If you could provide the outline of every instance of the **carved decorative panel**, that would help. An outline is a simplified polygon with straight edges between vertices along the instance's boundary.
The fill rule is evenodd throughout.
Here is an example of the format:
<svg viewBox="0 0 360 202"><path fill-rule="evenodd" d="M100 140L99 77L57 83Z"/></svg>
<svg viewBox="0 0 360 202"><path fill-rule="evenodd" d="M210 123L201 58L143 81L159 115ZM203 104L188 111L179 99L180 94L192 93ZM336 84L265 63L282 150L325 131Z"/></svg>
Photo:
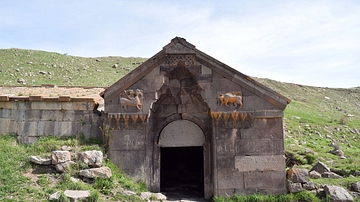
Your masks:
<svg viewBox="0 0 360 202"><path fill-rule="evenodd" d="M166 58L165 64L170 66L174 66L178 65L179 61L184 61L186 66L192 65L196 65L195 56L196 55L167 55Z"/></svg>

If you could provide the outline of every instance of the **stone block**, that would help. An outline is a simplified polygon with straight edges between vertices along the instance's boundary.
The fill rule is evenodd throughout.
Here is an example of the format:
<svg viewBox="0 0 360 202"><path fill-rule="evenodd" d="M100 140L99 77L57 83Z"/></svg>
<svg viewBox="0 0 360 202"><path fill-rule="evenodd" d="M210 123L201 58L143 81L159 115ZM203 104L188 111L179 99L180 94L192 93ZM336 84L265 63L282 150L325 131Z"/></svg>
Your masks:
<svg viewBox="0 0 360 202"><path fill-rule="evenodd" d="M235 156L235 139L225 139L227 140L221 139L223 140L216 140L216 149L217 155L222 156Z"/></svg>
<svg viewBox="0 0 360 202"><path fill-rule="evenodd" d="M58 137L65 135L67 136L68 135L72 135L72 122L64 122L56 121L54 127L54 135Z"/></svg>
<svg viewBox="0 0 360 202"><path fill-rule="evenodd" d="M87 102L72 102L73 108L73 110L92 110L92 104Z"/></svg>
<svg viewBox="0 0 360 202"><path fill-rule="evenodd" d="M220 89L221 93L227 93L231 91L239 91L237 90L242 88L237 84L225 78L224 78L222 79L221 80L221 87Z"/></svg>
<svg viewBox="0 0 360 202"><path fill-rule="evenodd" d="M27 121L24 123L23 134L26 136L34 136L38 135L38 122L31 122Z"/></svg>
<svg viewBox="0 0 360 202"><path fill-rule="evenodd" d="M242 172L233 172L229 173L223 172L218 172L217 179L218 177L218 189L244 189L244 177Z"/></svg>
<svg viewBox="0 0 360 202"><path fill-rule="evenodd" d="M65 163L63 162L71 161L71 155L69 151L53 151L51 156L52 162L52 164Z"/></svg>
<svg viewBox="0 0 360 202"><path fill-rule="evenodd" d="M236 171L235 166L235 164L234 157L228 156L217 156L216 159L216 163L217 171L220 172L227 173L231 173Z"/></svg>
<svg viewBox="0 0 360 202"><path fill-rule="evenodd" d="M236 147L236 155L239 156L253 156L274 155L283 155L284 153L284 148L283 144L284 144L282 139L269 139L249 140L245 140L239 139L241 140L237 140Z"/></svg>
<svg viewBox="0 0 360 202"><path fill-rule="evenodd" d="M13 109L15 110L11 110L11 115L10 117L12 120L23 121L25 120L25 110L19 110Z"/></svg>
<svg viewBox="0 0 360 202"><path fill-rule="evenodd" d="M63 111L63 110L61 111L63 115L62 120L67 121L74 121L75 119L74 120L75 116L75 112L72 110L67 110Z"/></svg>
<svg viewBox="0 0 360 202"><path fill-rule="evenodd" d="M209 68L203 65L201 65L201 74L212 74L212 70Z"/></svg>
<svg viewBox="0 0 360 202"><path fill-rule="evenodd" d="M70 96L66 95L60 95L58 99L58 102L70 102L71 99Z"/></svg>
<svg viewBox="0 0 360 202"><path fill-rule="evenodd" d="M203 98L203 99L210 98L215 98L216 100L217 96L216 91L214 90L204 90L201 94Z"/></svg>
<svg viewBox="0 0 360 202"><path fill-rule="evenodd" d="M284 171L286 166L285 163L285 157L281 155L276 155L278 156L235 156L235 167L239 172L258 171Z"/></svg>
<svg viewBox="0 0 360 202"><path fill-rule="evenodd" d="M1 102L5 102L9 101L9 96L5 95L0 95L0 105L1 107Z"/></svg>
<svg viewBox="0 0 360 202"><path fill-rule="evenodd" d="M282 119L278 118L280 119L254 119L253 123L251 128L243 130L242 132L241 139L284 139L283 134Z"/></svg>
<svg viewBox="0 0 360 202"><path fill-rule="evenodd" d="M39 121L41 117L41 110L25 110L25 120L30 121Z"/></svg>
<svg viewBox="0 0 360 202"><path fill-rule="evenodd" d="M120 131L114 132L112 133L111 140L109 147L110 149L123 150L140 150L144 148L145 138L145 131L141 130L128 130L126 135L122 134L121 133Z"/></svg>
<svg viewBox="0 0 360 202"><path fill-rule="evenodd" d="M13 109L13 104L15 104L11 101L0 101L0 109Z"/></svg>
<svg viewBox="0 0 360 202"><path fill-rule="evenodd" d="M34 110L39 110L46 109L46 102L42 102L36 101L35 102L31 102L31 109Z"/></svg>
<svg viewBox="0 0 360 202"><path fill-rule="evenodd" d="M53 110L61 110L61 104L58 102L45 102L46 106L46 108L42 108L42 109Z"/></svg>
<svg viewBox="0 0 360 202"><path fill-rule="evenodd" d="M109 150L109 156L113 163L115 164L128 175L130 176L136 181L140 180L146 182L146 177L145 179L146 174L145 169L151 169L146 165L145 154L145 150L122 151L117 148L113 148Z"/></svg>
<svg viewBox="0 0 360 202"><path fill-rule="evenodd" d="M9 109L4 109L0 108L0 119L5 118L10 118L11 114L11 110Z"/></svg>
<svg viewBox="0 0 360 202"><path fill-rule="evenodd" d="M68 110L73 110L73 107L72 102L62 102L60 103L61 107L61 110L70 111Z"/></svg>
<svg viewBox="0 0 360 202"><path fill-rule="evenodd" d="M10 125L10 121L12 120L8 119L2 118L0 120L0 127L1 131L0 129L0 134L9 134L7 133L11 132L9 127Z"/></svg>
<svg viewBox="0 0 360 202"><path fill-rule="evenodd" d="M267 190L265 189L272 190L270 189L277 190L284 190L284 194L286 191L286 176L285 171L252 171L248 172L244 172L244 180L245 188L248 189L262 189Z"/></svg>
<svg viewBox="0 0 360 202"><path fill-rule="evenodd" d="M41 102L42 100L42 96L40 95L31 95L30 97L29 95L29 100L32 102Z"/></svg>
<svg viewBox="0 0 360 202"><path fill-rule="evenodd" d="M289 182L287 185L287 187L290 193L297 193L302 191L302 187L301 183L297 183Z"/></svg>
<svg viewBox="0 0 360 202"><path fill-rule="evenodd" d="M25 102L28 100L22 100L24 101L19 101L15 102L16 107L14 107L20 110L26 110L31 109L31 102Z"/></svg>

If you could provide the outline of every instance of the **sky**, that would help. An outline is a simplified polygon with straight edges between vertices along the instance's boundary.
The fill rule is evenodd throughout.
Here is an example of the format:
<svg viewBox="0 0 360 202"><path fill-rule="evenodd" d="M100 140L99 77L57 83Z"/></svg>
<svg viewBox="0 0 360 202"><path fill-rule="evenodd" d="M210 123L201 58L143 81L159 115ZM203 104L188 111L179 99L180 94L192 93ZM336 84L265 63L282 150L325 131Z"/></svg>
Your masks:
<svg viewBox="0 0 360 202"><path fill-rule="evenodd" d="M49 51L84 57L119 56L127 57L132 56L149 58L158 52L176 36L184 38L198 49L248 76L273 79L279 81L311 86L347 88L360 86L360 1L356 0L303 0L299 1L283 0L224 0L185 0L181 1L161 0L64 0L60 1L48 0L0 0L0 49L17 48Z"/></svg>

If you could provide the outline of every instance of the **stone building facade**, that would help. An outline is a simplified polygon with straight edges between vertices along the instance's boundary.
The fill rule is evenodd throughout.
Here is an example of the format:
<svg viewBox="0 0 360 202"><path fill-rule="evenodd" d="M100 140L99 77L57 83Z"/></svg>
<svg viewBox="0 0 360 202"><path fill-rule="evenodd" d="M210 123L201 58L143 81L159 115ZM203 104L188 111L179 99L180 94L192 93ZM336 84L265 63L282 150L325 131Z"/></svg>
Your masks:
<svg viewBox="0 0 360 202"><path fill-rule="evenodd" d="M107 129L109 158L126 173L135 179L143 181L151 191L163 191L176 185L191 184L194 189L199 187L199 194L206 198L215 195L249 194L259 192L267 194L281 194L287 192L286 186L283 127L283 112L290 100L195 48L183 38L176 37L159 52L108 88L103 93L105 109L103 127Z"/></svg>

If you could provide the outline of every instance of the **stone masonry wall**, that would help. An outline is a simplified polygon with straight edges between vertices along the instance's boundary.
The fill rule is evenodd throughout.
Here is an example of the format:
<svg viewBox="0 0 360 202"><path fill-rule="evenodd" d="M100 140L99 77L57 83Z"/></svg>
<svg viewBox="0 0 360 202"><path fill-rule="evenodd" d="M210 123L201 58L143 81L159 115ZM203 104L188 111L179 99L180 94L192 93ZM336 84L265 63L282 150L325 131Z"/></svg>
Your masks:
<svg viewBox="0 0 360 202"><path fill-rule="evenodd" d="M88 98L84 97L76 98L70 98L70 96L51 97L33 96L12 96L0 95L0 134L17 134L19 142L27 144L33 143L40 137L49 135L58 137L63 136L79 135L82 134L87 138L101 138L101 132L99 127L101 124L101 120L99 112L95 110L98 103L95 103L94 98Z"/></svg>

